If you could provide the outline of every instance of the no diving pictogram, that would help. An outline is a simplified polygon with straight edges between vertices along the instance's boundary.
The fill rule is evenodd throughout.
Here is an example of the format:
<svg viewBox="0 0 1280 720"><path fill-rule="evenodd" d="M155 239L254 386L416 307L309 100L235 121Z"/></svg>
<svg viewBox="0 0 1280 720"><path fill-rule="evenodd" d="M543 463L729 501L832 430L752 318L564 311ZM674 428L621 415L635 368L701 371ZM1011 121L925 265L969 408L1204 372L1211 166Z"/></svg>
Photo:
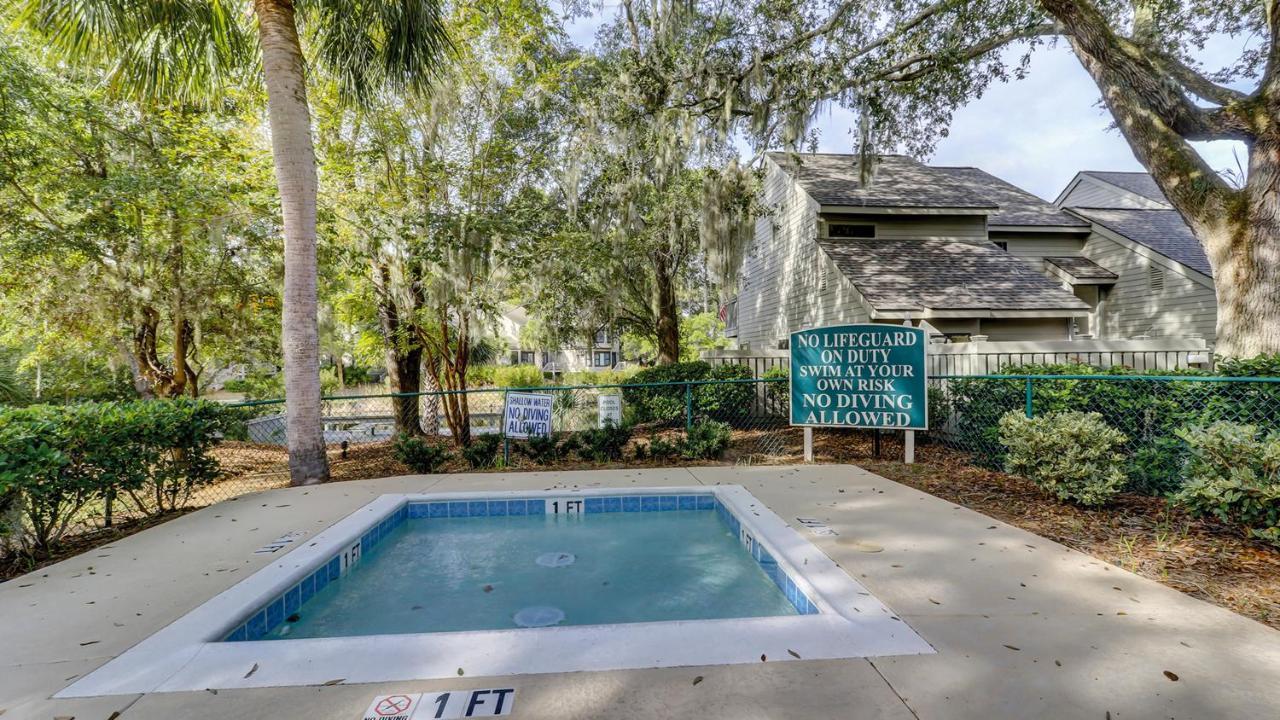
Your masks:
<svg viewBox="0 0 1280 720"><path fill-rule="evenodd" d="M381 699L375 706L374 711L379 715L385 717L393 717L403 713L409 709L413 703L412 698L405 695L393 695Z"/></svg>

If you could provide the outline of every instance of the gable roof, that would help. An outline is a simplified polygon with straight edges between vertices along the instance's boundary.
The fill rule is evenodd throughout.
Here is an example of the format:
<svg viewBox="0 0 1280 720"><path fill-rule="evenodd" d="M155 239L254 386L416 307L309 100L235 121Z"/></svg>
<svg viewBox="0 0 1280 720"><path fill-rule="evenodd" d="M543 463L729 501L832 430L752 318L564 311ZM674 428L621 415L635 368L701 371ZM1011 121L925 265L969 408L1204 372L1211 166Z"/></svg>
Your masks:
<svg viewBox="0 0 1280 720"><path fill-rule="evenodd" d="M864 185L860 180L859 156L850 154L800 153L769 152L766 156L784 169L818 204L827 205L878 208L928 208L962 210L997 210L997 205L964 183L956 181L948 174L901 155L878 155L871 184Z"/></svg>
<svg viewBox="0 0 1280 720"><path fill-rule="evenodd" d="M874 309L881 311L968 310L989 311L997 315L1002 311L1055 311L1064 316L1088 310L1088 305L1035 270L1022 259L1004 252L989 243L976 244L942 239L884 241L818 238L819 245Z"/></svg>
<svg viewBox="0 0 1280 720"><path fill-rule="evenodd" d="M943 173L971 188L975 192L998 204L998 210L988 216L988 225L1003 226L1043 226L1088 228L1087 222L1018 187L980 169L972 167L937 167L932 169Z"/></svg>
<svg viewBox="0 0 1280 720"><path fill-rule="evenodd" d="M1075 256L1045 256L1044 261L1058 268L1073 279L1081 281L1114 281L1118 279L1118 275L1093 261L1087 258Z"/></svg>
<svg viewBox="0 0 1280 720"><path fill-rule="evenodd" d="M1084 171L1080 175L1098 180L1153 201L1160 203L1172 208L1171 204L1150 175L1145 172Z"/></svg>
<svg viewBox="0 0 1280 720"><path fill-rule="evenodd" d="M1212 277L1212 269L1202 246L1176 210L1097 208L1071 208L1074 212L1091 221L1136 243L1143 245L1168 258Z"/></svg>

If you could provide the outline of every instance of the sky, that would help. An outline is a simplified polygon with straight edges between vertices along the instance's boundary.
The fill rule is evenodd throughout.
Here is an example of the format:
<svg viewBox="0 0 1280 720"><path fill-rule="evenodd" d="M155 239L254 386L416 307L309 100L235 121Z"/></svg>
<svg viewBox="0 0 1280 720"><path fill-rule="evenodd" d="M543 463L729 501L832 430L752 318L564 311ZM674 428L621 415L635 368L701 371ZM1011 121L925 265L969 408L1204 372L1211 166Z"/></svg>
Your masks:
<svg viewBox="0 0 1280 720"><path fill-rule="evenodd" d="M1032 56L1029 75L1024 80L993 84L983 96L957 111L949 132L926 163L978 167L1048 200L1053 200L1079 170L1142 171L1122 135L1109 127L1113 120L1101 104L1099 91L1064 42L1056 46L1038 49ZM851 152L854 144L852 115L841 108L818 115L814 123L820 133L819 150L823 152ZM1224 141L1195 145L1215 170L1239 170L1247 158L1240 143ZM591 46L596 29L617 11L617 4L605 3L600 13L569 23L570 38L581 47ZM1239 52L1241 41L1223 37L1211 41L1200 58L1213 69L1227 63ZM1005 51L1018 55L1017 47Z"/></svg>

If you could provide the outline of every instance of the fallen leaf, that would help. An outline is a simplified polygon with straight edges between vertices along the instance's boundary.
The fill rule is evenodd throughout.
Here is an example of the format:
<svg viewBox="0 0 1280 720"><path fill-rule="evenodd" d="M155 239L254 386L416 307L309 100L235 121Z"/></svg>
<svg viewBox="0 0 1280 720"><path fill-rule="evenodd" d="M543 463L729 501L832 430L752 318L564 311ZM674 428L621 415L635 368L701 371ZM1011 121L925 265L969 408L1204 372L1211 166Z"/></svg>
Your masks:
<svg viewBox="0 0 1280 720"><path fill-rule="evenodd" d="M788 649L787 652L792 656L797 659L801 659L801 656L795 651L791 649Z"/></svg>
<svg viewBox="0 0 1280 720"><path fill-rule="evenodd" d="M488 593L492 592L494 588L491 584L487 584L482 587L483 592Z"/></svg>
<svg viewBox="0 0 1280 720"><path fill-rule="evenodd" d="M107 720L117 720L121 715L120 711L113 711L110 716L108 716Z"/></svg>
<svg viewBox="0 0 1280 720"><path fill-rule="evenodd" d="M1171 681L1175 681L1175 682L1179 680L1179 676L1171 671L1166 670L1162 673Z"/></svg>
<svg viewBox="0 0 1280 720"><path fill-rule="evenodd" d="M462 676L464 675L464 671L460 666L457 670L457 674L458 676Z"/></svg>
<svg viewBox="0 0 1280 720"><path fill-rule="evenodd" d="M100 642L100 640L90 640L92 641L88 641L79 643L81 647L96 644Z"/></svg>
<svg viewBox="0 0 1280 720"><path fill-rule="evenodd" d="M1020 648L1012 645L1004 644L1003 646L1011 650L1016 651L1020 651Z"/></svg>
<svg viewBox="0 0 1280 720"><path fill-rule="evenodd" d="M692 682L692 685L696 686L704 680L703 676L699 675L694 678Z"/></svg>
<svg viewBox="0 0 1280 720"><path fill-rule="evenodd" d="M208 692L213 695L217 695L218 694L218 690L213 688L206 688L206 692Z"/></svg>
<svg viewBox="0 0 1280 720"><path fill-rule="evenodd" d="M252 667L243 677L246 679L253 675L259 668L258 663L254 663Z"/></svg>
<svg viewBox="0 0 1280 720"><path fill-rule="evenodd" d="M764 663L767 659L765 654L763 654L760 656L760 660Z"/></svg>
<svg viewBox="0 0 1280 720"><path fill-rule="evenodd" d="M928 598L929 602L936 605L941 605L940 601L936 601L938 600L932 598Z"/></svg>
<svg viewBox="0 0 1280 720"><path fill-rule="evenodd" d="M1062 665L1061 661L1055 659L1055 661L1054 661L1056 666L1061 667Z"/></svg>

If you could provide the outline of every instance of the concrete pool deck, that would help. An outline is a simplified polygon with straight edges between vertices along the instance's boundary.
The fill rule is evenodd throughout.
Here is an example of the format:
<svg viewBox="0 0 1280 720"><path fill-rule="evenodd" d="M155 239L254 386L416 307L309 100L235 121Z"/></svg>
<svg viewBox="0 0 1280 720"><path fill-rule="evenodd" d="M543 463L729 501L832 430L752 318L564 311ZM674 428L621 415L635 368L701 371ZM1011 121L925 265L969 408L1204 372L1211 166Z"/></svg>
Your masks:
<svg viewBox="0 0 1280 720"><path fill-rule="evenodd" d="M514 718L1032 718L1280 718L1280 632L980 514L845 465L412 476L269 491L212 506L0 586L0 717L7 718L191 718L359 718L376 694L501 687L516 688ZM797 529L796 517L817 517L840 534L826 537L799 530L931 643L938 654L847 660L775 660L752 664L484 678L466 674L449 680L192 692L53 700L49 697L279 556L252 551L291 530L311 536L382 493L688 485L741 484Z"/></svg>

